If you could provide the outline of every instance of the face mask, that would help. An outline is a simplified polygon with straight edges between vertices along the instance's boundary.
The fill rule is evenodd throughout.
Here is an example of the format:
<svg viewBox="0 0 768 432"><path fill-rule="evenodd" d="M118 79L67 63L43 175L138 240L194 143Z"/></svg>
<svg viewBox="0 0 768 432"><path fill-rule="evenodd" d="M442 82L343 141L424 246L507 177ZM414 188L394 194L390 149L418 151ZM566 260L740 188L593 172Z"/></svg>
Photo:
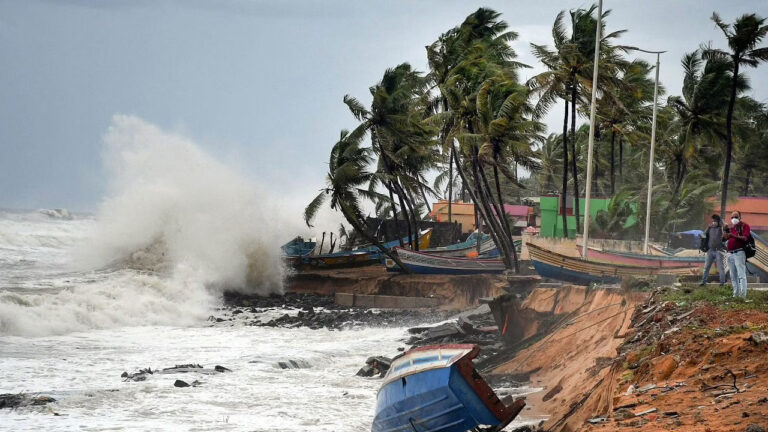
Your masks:
<svg viewBox="0 0 768 432"><path fill-rule="evenodd" d="M735 225L739 223L739 218L732 218L731 221L733 225Z"/></svg>

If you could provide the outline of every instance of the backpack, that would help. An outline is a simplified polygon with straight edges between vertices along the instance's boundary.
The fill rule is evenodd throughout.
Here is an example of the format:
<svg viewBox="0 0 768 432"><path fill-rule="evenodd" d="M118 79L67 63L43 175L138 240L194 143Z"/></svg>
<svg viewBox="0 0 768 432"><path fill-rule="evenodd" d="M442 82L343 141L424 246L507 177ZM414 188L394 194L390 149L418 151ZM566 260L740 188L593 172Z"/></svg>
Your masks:
<svg viewBox="0 0 768 432"><path fill-rule="evenodd" d="M754 257L756 254L756 248L755 241L752 235L750 234L747 238L745 247L744 248L745 255L747 259ZM743 235L742 234L743 227L741 231L740 229L739 235Z"/></svg>

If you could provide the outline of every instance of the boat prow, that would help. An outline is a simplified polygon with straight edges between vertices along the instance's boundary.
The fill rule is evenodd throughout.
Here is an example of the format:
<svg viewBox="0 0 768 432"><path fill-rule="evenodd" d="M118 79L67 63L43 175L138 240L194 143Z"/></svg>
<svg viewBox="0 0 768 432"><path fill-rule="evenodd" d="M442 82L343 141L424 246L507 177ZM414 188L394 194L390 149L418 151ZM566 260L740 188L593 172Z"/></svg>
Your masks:
<svg viewBox="0 0 768 432"><path fill-rule="evenodd" d="M511 422L524 408L525 402L519 398L507 407L474 368L472 361L479 353L478 346L467 344L429 346L412 349L393 361L378 394L376 412L371 432L404 432L421 431L459 432L472 431L482 427L489 431L498 431Z"/></svg>

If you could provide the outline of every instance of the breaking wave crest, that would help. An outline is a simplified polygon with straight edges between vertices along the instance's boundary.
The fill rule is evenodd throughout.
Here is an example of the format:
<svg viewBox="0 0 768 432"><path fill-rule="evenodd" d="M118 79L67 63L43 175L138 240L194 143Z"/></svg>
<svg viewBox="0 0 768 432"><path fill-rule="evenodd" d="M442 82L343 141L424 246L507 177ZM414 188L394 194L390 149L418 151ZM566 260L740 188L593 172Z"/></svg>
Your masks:
<svg viewBox="0 0 768 432"><path fill-rule="evenodd" d="M263 295L282 291L283 269L278 247L298 226L285 226L286 218L278 214L277 203L238 172L205 154L193 141L179 134L169 133L136 117L117 115L103 138L105 166L109 176L108 193L79 244L66 255L72 256L71 265L55 274L48 271L4 290L0 287L0 334L29 335L61 334L74 331L130 325L187 325L205 319L225 288ZM57 224L82 223L56 220Z"/></svg>

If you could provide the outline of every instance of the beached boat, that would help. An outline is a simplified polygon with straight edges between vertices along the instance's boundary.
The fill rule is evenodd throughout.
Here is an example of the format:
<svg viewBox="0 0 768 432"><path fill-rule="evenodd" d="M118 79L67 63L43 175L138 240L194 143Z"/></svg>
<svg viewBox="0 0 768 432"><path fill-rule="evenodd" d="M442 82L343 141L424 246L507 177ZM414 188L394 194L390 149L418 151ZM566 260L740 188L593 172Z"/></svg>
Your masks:
<svg viewBox="0 0 768 432"><path fill-rule="evenodd" d="M332 253L313 255L308 255L297 257L289 257L287 261L296 267L304 269L313 268L342 268L364 266L380 263L384 255L377 246L364 246L351 251L343 251ZM421 232L419 238L419 245L428 247L431 238L432 230L428 229ZM399 245L399 241L395 240L384 244L385 248L390 249L394 249Z"/></svg>
<svg viewBox="0 0 768 432"><path fill-rule="evenodd" d="M590 260L612 264L647 267L663 268L680 267L686 267L699 268L704 266L706 257L702 256L682 257L663 255L648 255L630 252L605 250L593 247L589 247L588 256ZM583 255L583 249L579 247L579 253Z"/></svg>
<svg viewBox="0 0 768 432"><path fill-rule="evenodd" d="M420 252L447 257L464 257L482 255L486 255L494 253L498 254L495 244L489 235L484 235L480 242L480 250L479 255L477 249L477 236L474 232L468 239L463 242L448 246L436 248L424 249L420 250Z"/></svg>
<svg viewBox="0 0 768 432"><path fill-rule="evenodd" d="M539 275L543 277L584 285L592 283L619 283L622 277L636 276L653 276L663 274L686 275L696 275L701 273L700 269L688 266L670 267L635 266L612 264L563 255L547 249L533 243L528 243L527 247L534 267Z"/></svg>
<svg viewBox="0 0 768 432"><path fill-rule="evenodd" d="M301 236L297 236L297 237L282 246L281 247L282 254L287 257L291 257L304 256L309 255L315 249L316 245L316 241L308 241L304 240Z"/></svg>
<svg viewBox="0 0 768 432"><path fill-rule="evenodd" d="M474 368L472 361L480 352L476 345L457 344L429 346L412 349L394 360L377 395L376 414L371 428L372 432L408 432L419 431L462 432L479 430L490 431L499 431L511 422L525 406L523 399L518 399L508 406L504 404Z"/></svg>
<svg viewBox="0 0 768 432"><path fill-rule="evenodd" d="M431 238L433 231L430 227L429 229L424 230L419 233L418 240L419 249L428 249L431 242ZM369 252L373 254L381 254L380 249L374 245L366 245L354 249L354 251L362 251ZM394 240L389 242L383 243L383 245L386 249L391 250L400 246L400 240ZM409 240L407 236L402 238L402 244L408 244Z"/></svg>
<svg viewBox="0 0 768 432"><path fill-rule="evenodd" d="M500 273L504 271L505 267L502 261L498 259L475 259L452 257L447 257L412 251L400 248L395 248L398 257L411 273L420 274L450 274L457 275L491 273ZM392 259L387 259L385 263L388 271L401 271Z"/></svg>

